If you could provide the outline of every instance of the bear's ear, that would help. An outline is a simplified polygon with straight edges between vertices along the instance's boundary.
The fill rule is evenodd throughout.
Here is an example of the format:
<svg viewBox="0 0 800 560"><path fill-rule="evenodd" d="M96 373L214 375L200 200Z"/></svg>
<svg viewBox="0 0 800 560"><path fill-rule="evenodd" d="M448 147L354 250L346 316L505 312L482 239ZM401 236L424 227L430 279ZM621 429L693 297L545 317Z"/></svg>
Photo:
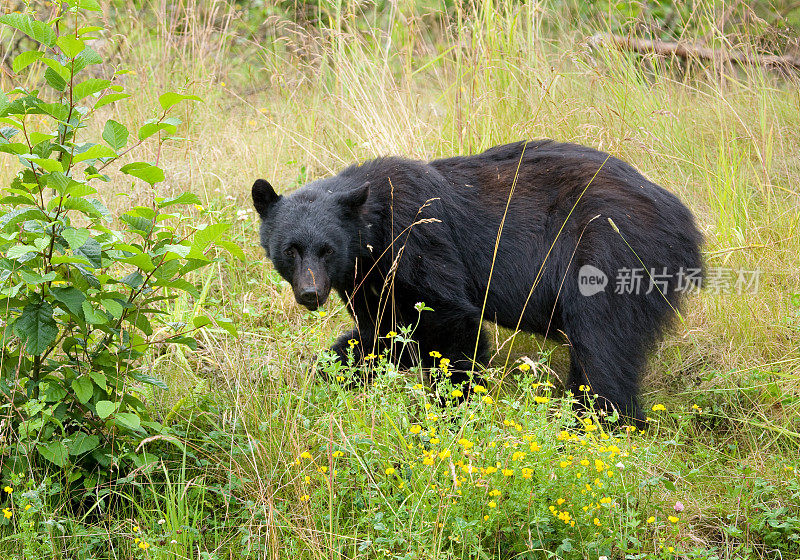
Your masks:
<svg viewBox="0 0 800 560"><path fill-rule="evenodd" d="M262 179L257 179L253 184L251 192L254 206L260 217L264 218L272 206L281 198L267 181Z"/></svg>
<svg viewBox="0 0 800 560"><path fill-rule="evenodd" d="M367 199L369 194L369 182L365 182L364 184L341 195L338 201L340 204L352 210L357 211L363 206Z"/></svg>

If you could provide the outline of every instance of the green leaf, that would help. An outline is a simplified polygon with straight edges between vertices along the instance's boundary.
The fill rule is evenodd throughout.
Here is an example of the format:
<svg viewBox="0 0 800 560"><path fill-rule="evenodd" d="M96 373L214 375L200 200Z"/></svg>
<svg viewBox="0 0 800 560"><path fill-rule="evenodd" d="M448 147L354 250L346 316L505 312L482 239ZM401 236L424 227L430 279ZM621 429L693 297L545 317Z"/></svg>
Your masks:
<svg viewBox="0 0 800 560"><path fill-rule="evenodd" d="M73 70L76 75L89 65L97 65L103 63L103 59L92 48L87 46L79 55L75 57L73 64Z"/></svg>
<svg viewBox="0 0 800 560"><path fill-rule="evenodd" d="M122 259L120 259L120 262L131 264L138 267L140 269L145 272L149 272L153 271L155 267L149 255L143 253Z"/></svg>
<svg viewBox="0 0 800 560"><path fill-rule="evenodd" d="M81 197L87 194L92 194L97 193L95 189L81 181L78 181L71 177L66 176L63 172L53 172L47 178L47 185L52 188L58 193L63 196L69 194L76 197Z"/></svg>
<svg viewBox="0 0 800 560"><path fill-rule="evenodd" d="M101 26L86 26L79 28L77 31L78 35L82 36L89 33L93 33L97 31L101 31L105 28Z"/></svg>
<svg viewBox="0 0 800 560"><path fill-rule="evenodd" d="M42 62L48 66L50 70L64 82L64 85L69 80L71 73L69 69L53 58L49 57L42 57Z"/></svg>
<svg viewBox="0 0 800 560"><path fill-rule="evenodd" d="M28 146L22 143L11 142L11 143L0 144L0 152L20 155L28 152Z"/></svg>
<svg viewBox="0 0 800 560"><path fill-rule="evenodd" d="M187 257L186 262L179 272L182 275L188 274L190 272L206 266L212 260L204 256L197 258L192 257L192 258Z"/></svg>
<svg viewBox="0 0 800 560"><path fill-rule="evenodd" d="M105 314L94 309L89 301L85 300L82 304L82 309L86 322L91 324L98 325L103 324L108 322L108 319Z"/></svg>
<svg viewBox="0 0 800 560"><path fill-rule="evenodd" d="M149 137L162 130L166 130L168 134L174 134L177 129L176 125L165 122L152 122L144 124L139 130L138 135L139 140L144 140Z"/></svg>
<svg viewBox="0 0 800 560"><path fill-rule="evenodd" d="M190 245L180 245L168 244L163 247L157 254L163 254L174 255L173 259L174 258L182 258L187 256L191 249Z"/></svg>
<svg viewBox="0 0 800 560"><path fill-rule="evenodd" d="M93 434L89 435L83 432L78 432L73 436L73 440L70 445L69 450L70 455L77 456L91 451L97 448L100 443L99 437Z"/></svg>
<svg viewBox="0 0 800 560"><path fill-rule="evenodd" d="M201 328L213 323L212 320L206 316L197 316L192 320L192 324L194 328Z"/></svg>
<svg viewBox="0 0 800 560"><path fill-rule="evenodd" d="M201 202L199 198L196 194L189 192L185 192L177 196L171 198L161 199L157 199L157 205L159 209L161 209L178 204L200 204Z"/></svg>
<svg viewBox="0 0 800 560"><path fill-rule="evenodd" d="M85 42L69 35L63 35L56 38L56 44L61 50L66 57L72 59L82 52L85 47Z"/></svg>
<svg viewBox="0 0 800 560"><path fill-rule="evenodd" d="M63 200L63 207L67 209L80 211L90 217L95 218L103 217L103 214L94 203L84 198L74 198L70 197Z"/></svg>
<svg viewBox="0 0 800 560"><path fill-rule="evenodd" d="M199 97L195 95L186 95L173 92L166 92L159 97L159 102L165 111L181 101L187 100L198 101L202 102L203 100Z"/></svg>
<svg viewBox="0 0 800 560"><path fill-rule="evenodd" d="M77 0L75 3L77 8L93 11L103 11L97 0Z"/></svg>
<svg viewBox="0 0 800 560"><path fill-rule="evenodd" d="M91 398L94 392L94 384L89 376L84 375L72 381L71 386L75 393L78 399L82 404L86 404Z"/></svg>
<svg viewBox="0 0 800 560"><path fill-rule="evenodd" d="M82 228L74 228L70 227L62 231L62 235L69 245L72 250L74 251L82 247L86 243L90 236L89 230Z"/></svg>
<svg viewBox="0 0 800 560"><path fill-rule="evenodd" d="M56 35L53 29L45 23L33 20L29 15L18 13L12 13L0 16L0 22L19 30L33 39L49 47L55 46Z"/></svg>
<svg viewBox="0 0 800 560"><path fill-rule="evenodd" d="M49 222L49 217L37 208L18 208L5 213L0 214L0 230L10 233L13 232L17 225L21 222L31 220L36 220L45 222Z"/></svg>
<svg viewBox="0 0 800 560"><path fill-rule="evenodd" d="M152 326L145 312L138 312L132 317L128 316L128 319L132 321L138 329L142 331L146 336L151 336L153 332Z"/></svg>
<svg viewBox="0 0 800 560"><path fill-rule="evenodd" d="M9 259L13 260L17 260L21 257L26 256L31 253L37 253L40 251L37 247L30 245L14 245L6 251L4 256Z"/></svg>
<svg viewBox="0 0 800 560"><path fill-rule="evenodd" d="M45 113L51 116L55 119L62 122L66 120L69 114L70 106L66 103L40 103L39 106Z"/></svg>
<svg viewBox="0 0 800 560"><path fill-rule="evenodd" d="M161 380L134 369L134 370L130 372L130 376L135 380L148 384L155 386L163 390L168 390L168 386Z"/></svg>
<svg viewBox="0 0 800 560"><path fill-rule="evenodd" d="M106 375L99 371L94 370L89 372L89 375L96 385L102 389L107 392L108 388L106 381Z"/></svg>
<svg viewBox="0 0 800 560"><path fill-rule="evenodd" d="M202 257L206 248L230 228L230 224L224 223L208 224L205 228L196 230L192 240L192 248L189 257L196 258Z"/></svg>
<svg viewBox="0 0 800 560"><path fill-rule="evenodd" d="M112 315L115 319L119 319L122 315L123 311L123 306L117 301L113 299L107 298L101 299L101 304L104 309Z"/></svg>
<svg viewBox="0 0 800 560"><path fill-rule="evenodd" d="M110 401L106 400L97 401L96 408L97 415L103 420L109 416L115 411L116 407L114 403Z"/></svg>
<svg viewBox="0 0 800 560"><path fill-rule="evenodd" d="M170 278L172 277L159 280L153 284L157 286L163 286L171 289L172 290L182 290L190 294L195 298L199 298L199 292L196 286L190 282L181 278Z"/></svg>
<svg viewBox="0 0 800 560"><path fill-rule="evenodd" d="M72 250L76 255L84 257L89 260L93 268L101 268L102 264L101 256L102 254L102 247L96 240L90 237L86 240L84 244L76 250Z"/></svg>
<svg viewBox="0 0 800 560"><path fill-rule="evenodd" d="M84 320L83 310L82 305L86 298L85 294L80 290L73 286L66 287L55 287L51 288L51 292L54 298L65 307L68 312L82 321Z"/></svg>
<svg viewBox="0 0 800 560"><path fill-rule="evenodd" d="M115 150L118 150L124 147L127 143L129 132L125 126L111 119L106 122L102 136L105 141Z"/></svg>
<svg viewBox="0 0 800 560"><path fill-rule="evenodd" d="M114 417L114 422L119 426L134 430L141 430L141 419L139 415L134 413L126 412L117 413Z"/></svg>
<svg viewBox="0 0 800 560"><path fill-rule="evenodd" d="M12 68L15 73L18 73L31 64L42 57L45 53L38 51L25 51L16 56L12 64Z"/></svg>
<svg viewBox="0 0 800 560"><path fill-rule="evenodd" d="M23 281L30 286L38 285L46 282L50 282L56 279L57 275L55 271L51 271L44 275L41 275L33 271L23 269L20 271L20 275Z"/></svg>
<svg viewBox="0 0 800 560"><path fill-rule="evenodd" d="M239 245L229 241L223 241L217 240L215 244L227 250L231 255L233 257L241 261L245 261L246 257L243 251Z"/></svg>
<svg viewBox="0 0 800 560"><path fill-rule="evenodd" d="M17 334L26 344L25 348L28 353L35 356L39 356L51 347L54 343L58 334L58 328L54 319L52 306L47 302L34 300L27 304L14 324L14 328Z"/></svg>
<svg viewBox="0 0 800 560"><path fill-rule="evenodd" d="M47 84L57 91L62 92L66 89L67 84L67 80L62 77L55 71L51 68L47 68L44 74L44 77ZM44 59L42 60L46 61L49 59Z"/></svg>
<svg viewBox="0 0 800 560"><path fill-rule="evenodd" d="M112 81L105 79L91 78L73 86L72 97L74 103L88 96L99 92L109 87Z"/></svg>
<svg viewBox="0 0 800 560"><path fill-rule="evenodd" d="M218 326L227 332L232 336L236 337L238 334L236 326L232 320L226 318L220 317L216 317L215 321Z"/></svg>
<svg viewBox="0 0 800 560"><path fill-rule="evenodd" d="M88 160L94 160L99 158L116 157L117 153L110 148L101 144L96 144L91 146L86 150L73 156L73 163L77 163ZM105 139L105 132L104 137Z"/></svg>
<svg viewBox="0 0 800 560"><path fill-rule="evenodd" d="M164 181L164 173L159 167L143 162L134 162L121 167L120 171L138 178L152 185L159 182Z"/></svg>
<svg viewBox="0 0 800 560"><path fill-rule="evenodd" d="M130 97L130 94L122 93L112 93L102 96L95 104L95 110L106 105L116 102L116 101Z"/></svg>
<svg viewBox="0 0 800 560"><path fill-rule="evenodd" d="M26 159L35 163L44 170L48 172L64 172L64 164L54 159L35 157L31 157L28 155L22 155L19 157Z"/></svg>
<svg viewBox="0 0 800 560"><path fill-rule="evenodd" d="M61 441L51 441L46 444L39 444L36 448L38 452L42 457L58 466L63 468L66 464L68 459L68 451L66 445Z"/></svg>

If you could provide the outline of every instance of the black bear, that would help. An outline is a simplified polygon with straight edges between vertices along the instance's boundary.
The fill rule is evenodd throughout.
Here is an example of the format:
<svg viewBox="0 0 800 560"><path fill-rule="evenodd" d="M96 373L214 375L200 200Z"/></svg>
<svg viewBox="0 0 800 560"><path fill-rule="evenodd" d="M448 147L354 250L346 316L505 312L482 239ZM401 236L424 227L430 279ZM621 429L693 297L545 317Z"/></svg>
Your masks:
<svg viewBox="0 0 800 560"><path fill-rule="evenodd" d="M292 286L297 302L312 310L323 304L334 287L355 319L355 328L338 339L331 349L344 358L350 338L362 341L355 349L359 358L398 324L418 324L414 333L420 364L430 367L437 352L451 360L454 382L463 382L474 365L487 363L490 347L480 329L483 318L508 328L557 337L569 345L571 363L568 387L578 396L581 384L589 385L604 407L638 420L643 417L637 403L638 383L649 352L677 310L683 293L697 288L702 280L701 237L690 211L671 193L648 180L627 163L589 147L544 140L501 145L479 154L424 162L388 157L350 166L336 176L313 181L287 196L279 196L267 181L257 179L252 188L253 203L261 219L260 241L277 270ZM418 314L415 303L424 302L435 311Z"/></svg>

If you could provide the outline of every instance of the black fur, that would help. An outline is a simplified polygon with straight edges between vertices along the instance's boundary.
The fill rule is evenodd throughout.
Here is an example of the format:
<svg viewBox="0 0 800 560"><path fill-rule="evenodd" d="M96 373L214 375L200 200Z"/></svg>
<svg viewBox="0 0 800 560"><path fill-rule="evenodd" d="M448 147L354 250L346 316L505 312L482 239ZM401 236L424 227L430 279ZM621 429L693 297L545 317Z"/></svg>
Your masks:
<svg viewBox="0 0 800 560"><path fill-rule="evenodd" d="M482 316L503 326L558 337L570 344L571 366L568 388L579 395L578 387L586 383L609 405L634 419L642 416L637 403L638 383L648 355L681 301L677 277L681 270L701 269L701 237L690 211L672 194L648 180L628 164L587 147L544 140L498 146L477 155L436 160L429 163L389 157L349 167L336 176L311 182L287 197L278 196L266 181L256 181L251 194L261 218L261 243L280 274L292 284L298 302L312 309L324 303L332 286L347 303L357 328L341 336L332 349L343 357L351 337L362 341L357 349L374 348L375 339L400 324L414 324L419 316L413 305L422 300L435 311L423 313L415 334L422 364L431 365L430 350L451 358L453 369L470 371L477 339L477 362L485 364L489 357L489 343L478 331ZM656 288L646 293L650 281L646 273L639 294L614 294L618 269L646 268L669 274L663 296ZM578 270L588 264L606 273L609 283L604 291L588 297L579 293ZM492 266L500 225L503 229Z"/></svg>

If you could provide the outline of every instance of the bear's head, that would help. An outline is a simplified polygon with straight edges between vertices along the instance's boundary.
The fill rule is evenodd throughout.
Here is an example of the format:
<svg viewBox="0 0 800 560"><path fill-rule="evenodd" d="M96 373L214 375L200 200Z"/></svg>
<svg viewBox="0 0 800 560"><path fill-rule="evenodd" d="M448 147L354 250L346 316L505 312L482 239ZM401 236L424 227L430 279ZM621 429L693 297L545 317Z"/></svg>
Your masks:
<svg viewBox="0 0 800 560"><path fill-rule="evenodd" d="M252 186L252 197L255 208L261 218L260 242L279 274L291 284L297 302L311 310L315 310L327 300L331 287L346 290L348 279L352 282L360 244L360 224L359 213L367 198L369 191L368 183L353 187L342 183L342 178L334 177L313 182L286 196L278 195L267 181L258 178Z"/></svg>

